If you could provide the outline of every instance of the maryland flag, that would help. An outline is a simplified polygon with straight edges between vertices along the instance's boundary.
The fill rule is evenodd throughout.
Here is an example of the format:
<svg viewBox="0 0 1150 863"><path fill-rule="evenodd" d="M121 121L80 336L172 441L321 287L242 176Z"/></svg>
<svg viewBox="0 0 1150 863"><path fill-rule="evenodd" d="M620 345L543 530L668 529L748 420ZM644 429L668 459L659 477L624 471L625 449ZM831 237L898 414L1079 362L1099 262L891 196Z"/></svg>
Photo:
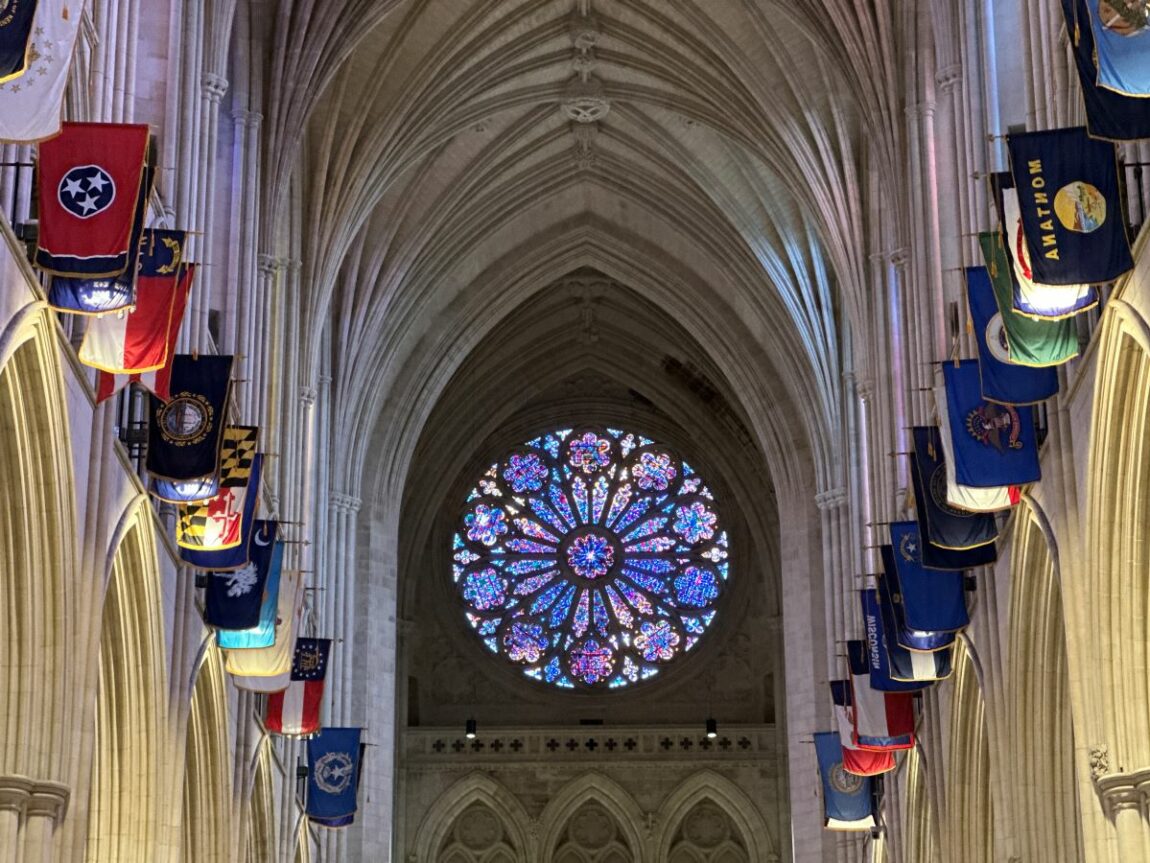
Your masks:
<svg viewBox="0 0 1150 863"><path fill-rule="evenodd" d="M244 517L247 513L249 499L253 504L259 493L259 471L254 468L257 461L258 427L234 426L226 428L221 452L219 492L208 500L178 505L177 544L182 547L207 550L231 548L241 544L244 536Z"/></svg>

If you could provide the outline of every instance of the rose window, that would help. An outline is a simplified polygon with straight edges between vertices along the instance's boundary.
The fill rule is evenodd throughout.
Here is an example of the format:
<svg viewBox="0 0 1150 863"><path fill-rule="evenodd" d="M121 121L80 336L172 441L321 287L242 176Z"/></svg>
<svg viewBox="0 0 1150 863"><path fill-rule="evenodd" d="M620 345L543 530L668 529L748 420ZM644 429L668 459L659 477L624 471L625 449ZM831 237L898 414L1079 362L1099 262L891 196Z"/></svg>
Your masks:
<svg viewBox="0 0 1150 863"><path fill-rule="evenodd" d="M470 494L453 540L454 580L469 623L488 648L521 667L532 678L564 688L618 688L653 677L665 665L693 648L711 623L728 575L728 539L709 487L689 465L652 440L619 429L587 428L554 431L517 448L487 470Z"/></svg>

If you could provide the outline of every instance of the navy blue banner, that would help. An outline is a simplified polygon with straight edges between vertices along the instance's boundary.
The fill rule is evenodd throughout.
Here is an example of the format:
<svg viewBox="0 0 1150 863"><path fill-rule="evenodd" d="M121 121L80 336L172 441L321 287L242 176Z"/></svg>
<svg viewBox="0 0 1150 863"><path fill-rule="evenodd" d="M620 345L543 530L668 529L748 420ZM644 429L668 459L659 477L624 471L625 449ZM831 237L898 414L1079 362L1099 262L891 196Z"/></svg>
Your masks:
<svg viewBox="0 0 1150 863"><path fill-rule="evenodd" d="M250 489L256 490L256 493L246 494L241 519L242 538L238 545L225 549L203 550L179 546L179 552L182 560L195 568L215 570L233 570L244 566L249 562L251 547L275 540L274 536L269 540L266 531L253 533L253 526L260 524L278 524L274 522L256 522L255 517L259 496L258 491L262 477L262 453L257 453L254 457L248 483Z"/></svg>
<svg viewBox="0 0 1150 863"><path fill-rule="evenodd" d="M280 569L282 565L282 545L280 545L279 565L275 565L275 550L279 523L272 521L257 521L249 561L243 566L233 571L214 573L209 579L205 597L205 623L219 629L234 630L248 630L261 623L261 609L267 605L270 596L273 633ZM274 572L275 585L269 583Z"/></svg>
<svg viewBox="0 0 1150 863"><path fill-rule="evenodd" d="M322 819L329 822L323 826L341 826L329 823L333 819L343 819L353 815L357 808L357 792L360 761L360 728L332 728L328 727L307 741L309 771L307 785L306 813L310 819Z"/></svg>
<svg viewBox="0 0 1150 863"><path fill-rule="evenodd" d="M868 830L875 825L871 778L848 773L843 766L843 754L838 731L815 732L814 738L822 785L824 812L824 825L827 829L844 830Z"/></svg>
<svg viewBox="0 0 1150 863"><path fill-rule="evenodd" d="M1095 42L1092 28L1088 25L1089 15L1085 0L1061 0L1084 98L1089 131L1092 136L1112 140L1132 140L1150 138L1150 100L1130 96L1099 86L1097 82L1098 71L1094 64Z"/></svg>
<svg viewBox="0 0 1150 863"><path fill-rule="evenodd" d="M1120 195L1115 144L1090 138L1083 127L1008 135L1012 174L1017 192L1034 282L1051 285L1094 284L1111 281L1132 269L1133 261L1126 231L1126 221Z"/></svg>
<svg viewBox="0 0 1150 863"><path fill-rule="evenodd" d="M978 345L982 396L989 401L1019 405L1037 404L1057 394L1059 385L1056 367L1035 367L1011 363L1009 345L1002 315L999 311L993 285L986 267L970 267L965 270L969 304L975 337Z"/></svg>
<svg viewBox="0 0 1150 863"><path fill-rule="evenodd" d="M908 650L917 651L937 651L954 643L956 633L949 631L917 630L907 625L903 608L901 587L893 549L888 545L883 545L880 550L883 563L884 575L880 582L889 595L896 629L896 643Z"/></svg>
<svg viewBox="0 0 1150 863"><path fill-rule="evenodd" d="M956 481L962 485L980 488L1021 485L1039 480L1041 475L1031 407L1006 405L986 401L983 397L977 360L962 360L958 365L948 361L942 364L955 464Z"/></svg>
<svg viewBox="0 0 1150 863"><path fill-rule="evenodd" d="M928 571L922 567L921 544L917 523L909 522L895 522L889 526L893 558L900 588L903 620L908 628L915 630L944 631L957 631L969 625L964 586L964 575L960 572Z"/></svg>
<svg viewBox="0 0 1150 863"><path fill-rule="evenodd" d="M16 78L25 73L31 60L33 19L38 0L10 0L0 7L0 83Z"/></svg>
<svg viewBox="0 0 1150 863"><path fill-rule="evenodd" d="M152 395L150 399L150 421L146 468L156 478L171 480L195 480L215 473L218 469L219 453L225 427L233 357L209 355L176 355L173 362L170 387L171 399L166 403Z"/></svg>
<svg viewBox="0 0 1150 863"><path fill-rule="evenodd" d="M948 502L945 457L938 427L919 427L912 428L912 452L910 456L910 471L912 478L917 519L921 535L931 544L945 550L956 551L974 549L994 542L998 532L993 514L972 512L954 507Z"/></svg>
<svg viewBox="0 0 1150 863"><path fill-rule="evenodd" d="M875 589L867 589L860 592L861 605L868 655L868 665L871 689L883 692L903 692L916 691L924 688L928 684L912 679L897 680L893 677L877 593Z"/></svg>
<svg viewBox="0 0 1150 863"><path fill-rule="evenodd" d="M899 680L931 683L950 676L953 670L952 663L953 652L950 646L928 652L910 650L899 643L900 631L894 615L894 603L888 578L878 578L878 591L879 607L892 678Z"/></svg>
<svg viewBox="0 0 1150 863"><path fill-rule="evenodd" d="M213 576L212 580L222 582L226 591L226 585L234 583L236 576L247 572L262 559L266 566L263 589L259 595L259 604L256 610L255 622L247 627L218 626L216 634L217 642L220 647L230 649L256 649L270 647L275 644L284 551L284 544L278 541L265 549L254 547L248 566L229 574L224 573Z"/></svg>

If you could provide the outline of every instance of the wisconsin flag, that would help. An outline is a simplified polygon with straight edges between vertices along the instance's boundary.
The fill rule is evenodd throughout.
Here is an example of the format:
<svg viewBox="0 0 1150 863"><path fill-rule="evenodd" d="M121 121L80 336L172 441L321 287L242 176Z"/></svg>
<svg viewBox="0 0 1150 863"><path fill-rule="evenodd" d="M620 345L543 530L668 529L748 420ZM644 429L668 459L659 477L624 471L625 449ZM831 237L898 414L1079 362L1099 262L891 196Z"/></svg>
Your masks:
<svg viewBox="0 0 1150 863"><path fill-rule="evenodd" d="M942 364L956 475L959 484L975 487L997 487L1023 484L1036 481L1040 478L1036 439L1031 407L1003 405L986 401L982 396L977 360L964 360L957 364L949 362Z"/></svg>
<svg viewBox="0 0 1150 863"><path fill-rule="evenodd" d="M184 231L147 230L141 240L142 251L135 289L135 305L129 310L96 318L89 323L79 353L81 362L113 374L131 374L157 370L168 362L168 337L172 315L176 313L175 304L180 294L179 287Z"/></svg>
<svg viewBox="0 0 1150 863"><path fill-rule="evenodd" d="M1056 366L1076 357L1080 353L1075 322L1069 317L1052 319L1029 317L1018 313L1014 307L1014 276L999 232L983 232L978 235L994 294L995 303L1001 318L1008 350L1008 362L1021 366L1038 367Z"/></svg>
<svg viewBox="0 0 1150 863"><path fill-rule="evenodd" d="M1150 137L1150 101L1111 90L1098 85L1098 70L1094 62L1096 47L1088 9L1085 0L1061 0L1064 15L1084 98L1088 128L1093 137L1114 140L1133 140Z"/></svg>
<svg viewBox="0 0 1150 863"><path fill-rule="evenodd" d="M220 630L250 630L265 624L274 633L274 622L278 591L279 574L282 567L282 545L275 542L278 532L278 524L273 521L257 522L256 537L262 537L259 542L254 542L250 559L243 567L230 571L212 573L205 594L205 623Z"/></svg>
<svg viewBox="0 0 1150 863"><path fill-rule="evenodd" d="M29 143L49 138L60 130L63 98L83 9L83 0L39 0L34 14L31 41L26 49L28 66L24 73L6 81L0 81L0 141Z"/></svg>
<svg viewBox="0 0 1150 863"><path fill-rule="evenodd" d="M253 427L229 427L228 434L235 443L222 451L218 494L206 501L179 504L176 539L179 546L193 549L214 550L228 549L241 545L245 537L244 519L253 509L247 505L248 500L257 501L259 493L260 471L255 468L260 457L255 451L257 429Z"/></svg>
<svg viewBox="0 0 1150 863"><path fill-rule="evenodd" d="M170 382L170 399L166 402L154 396L150 399L150 421L146 469L155 478L177 481L198 480L217 471L230 390L233 357L229 356L203 355L175 355Z"/></svg>
<svg viewBox="0 0 1150 863"><path fill-rule="evenodd" d="M311 820L319 819L321 826L344 826L356 812L361 749L361 728L326 728L307 741L308 778L307 783L306 813Z"/></svg>
<svg viewBox="0 0 1150 863"><path fill-rule="evenodd" d="M993 542L997 536L997 527L993 514L974 512L955 507L947 500L947 478L939 432L936 427L919 427L912 428L912 452L910 456L910 469L916 514L920 536L930 544L942 549L957 550L975 548Z"/></svg>
<svg viewBox="0 0 1150 863"><path fill-rule="evenodd" d="M821 780L825 829L843 831L867 831L875 826L874 802L870 779L847 771L844 767L844 755L837 732L815 732L814 739Z"/></svg>
<svg viewBox="0 0 1150 863"><path fill-rule="evenodd" d="M97 403L109 398L129 383L138 383L163 402L170 400L170 384L178 337L195 273L195 264L187 264L182 268L177 282L167 326L165 348L166 362L159 368L149 372L125 374L113 374L101 371L97 375Z"/></svg>
<svg viewBox="0 0 1150 863"><path fill-rule="evenodd" d="M1090 27L1094 38L1098 85L1121 94L1142 98L1150 97L1150 6L1143 0L1087 0Z"/></svg>
<svg viewBox="0 0 1150 863"><path fill-rule="evenodd" d="M0 7L0 84L23 75L31 61L34 50L32 31L36 0L17 0Z"/></svg>
<svg viewBox="0 0 1150 863"><path fill-rule="evenodd" d="M1091 284L1109 282L1134 268L1126 228L1126 221L1120 193L1115 144L1090 138L1084 127L1009 135L1007 139L1014 182L1034 280L1046 285ZM1150 50L1145 55L1150 64Z"/></svg>
<svg viewBox="0 0 1150 863"><path fill-rule="evenodd" d="M908 749L914 747L914 716L912 695L908 692L881 692L872 688L870 682L868 652L866 642L861 640L852 640L847 643L854 710L855 738L856 744L860 749L875 750L891 750Z"/></svg>
<svg viewBox="0 0 1150 863"><path fill-rule="evenodd" d="M297 638L291 672L290 683L286 690L268 696L265 726L271 732L289 736L312 735L320 729L320 708L322 700L331 639Z"/></svg>
<svg viewBox="0 0 1150 863"><path fill-rule="evenodd" d="M39 234L34 263L45 271L65 276L116 276L126 271L148 147L148 126L130 124L66 123L61 134L39 145Z"/></svg>
<svg viewBox="0 0 1150 863"><path fill-rule="evenodd" d="M902 645L899 641L902 630L895 619L895 604L889 588L889 578L878 578L878 590L879 608L892 676L895 680L933 682L949 677L952 672L953 641L941 648L930 651L912 650Z"/></svg>
<svg viewBox="0 0 1150 863"><path fill-rule="evenodd" d="M871 688L883 692L911 692L924 688L927 684L914 679L906 680L895 679L892 674L876 589L867 589L860 592L860 596L868 656L870 683Z"/></svg>
<svg viewBox="0 0 1150 863"><path fill-rule="evenodd" d="M975 338L978 346L981 387L984 398L990 401L1011 404L1037 404L1057 394L1059 384L1056 370L1052 368L1032 368L1013 363L1003 317L999 310L988 271L983 267L971 267L966 269L968 299Z"/></svg>
<svg viewBox="0 0 1150 863"><path fill-rule="evenodd" d="M836 721L842 752L843 765L847 772L860 776L870 776L892 771L896 766L896 760L892 751L871 751L859 749L854 741L853 703L851 699L851 685L849 680L837 680L830 683Z"/></svg>

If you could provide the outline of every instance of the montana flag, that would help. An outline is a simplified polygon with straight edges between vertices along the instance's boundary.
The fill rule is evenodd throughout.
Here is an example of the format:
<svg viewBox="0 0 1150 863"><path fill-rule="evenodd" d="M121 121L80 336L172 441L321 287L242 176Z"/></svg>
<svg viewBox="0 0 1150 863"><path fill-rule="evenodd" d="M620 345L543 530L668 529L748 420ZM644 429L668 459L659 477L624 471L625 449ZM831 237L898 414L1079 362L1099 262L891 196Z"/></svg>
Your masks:
<svg viewBox="0 0 1150 863"><path fill-rule="evenodd" d="M908 628L927 631L959 631L969 624L963 574L954 572L928 571L922 565L921 549L922 545L917 524L910 521L890 523L889 528L894 564L900 588L898 592L902 619Z"/></svg>
<svg viewBox="0 0 1150 863"><path fill-rule="evenodd" d="M175 355L173 363L170 384L170 398L166 403L153 395L150 400L150 421L146 468L153 477L175 481L197 480L217 472L230 391L233 357L212 355Z"/></svg>
<svg viewBox="0 0 1150 863"><path fill-rule="evenodd" d="M262 692L281 691L289 685L291 664L294 653L295 638L301 624L304 607L303 577L298 571L281 570L275 626L274 644L267 647L232 650L226 652L225 669L234 676L233 682L238 688Z"/></svg>
<svg viewBox="0 0 1150 863"><path fill-rule="evenodd" d="M872 689L882 692L910 692L920 690L928 684L914 680L897 680L892 676L877 592L874 588L860 591L862 617L866 639L870 684Z"/></svg>
<svg viewBox="0 0 1150 863"><path fill-rule="evenodd" d="M278 561L274 560L276 541L278 534L278 523L273 521L258 521L254 533L249 561L243 566L231 571L215 572L210 575L205 595L205 623L218 629L245 630L258 626L261 622L261 612L265 604L270 602L270 625L274 627L275 602L278 597L279 570L282 566L282 549ZM270 598L268 584L275 564L276 598Z"/></svg>
<svg viewBox="0 0 1150 863"><path fill-rule="evenodd" d="M1094 55L1097 67L1097 82L1099 86L1128 96L1143 98L1150 97L1150 5L1143 0L1085 0L1089 13L1089 23L1094 41ZM1079 21L1079 27L1086 27L1086 22Z"/></svg>
<svg viewBox="0 0 1150 863"><path fill-rule="evenodd" d="M149 490L154 497L173 503L207 503L219 494L222 476L226 473L232 486L246 486L258 445L258 428L250 426L229 426L225 428L219 452L219 460L210 474L189 480L175 481L152 477Z"/></svg>
<svg viewBox="0 0 1150 863"><path fill-rule="evenodd" d="M1126 221L1120 193L1116 148L1113 143L1091 139L1084 127L1009 135L1007 139L1014 183L1034 281L1045 285L1095 284L1111 281L1133 269L1133 260L1126 230Z"/></svg>
<svg viewBox="0 0 1150 863"><path fill-rule="evenodd" d="M176 290L167 326L165 356L166 360L163 366L153 371L126 375L116 375L104 372L97 373L97 403L101 402L109 398L129 383L133 382L138 383L163 402L170 400L170 384L175 355L176 345L195 271L195 264L188 264L182 269L176 285Z"/></svg>
<svg viewBox="0 0 1150 863"><path fill-rule="evenodd" d="M929 543L943 549L956 550L974 548L991 543L997 538L997 527L993 514L968 511L954 506L947 500L947 476L940 436L937 427L918 427L912 429L911 475L915 506L920 535Z"/></svg>
<svg viewBox="0 0 1150 863"><path fill-rule="evenodd" d="M814 739L821 780L825 829L844 831L868 831L876 825L874 813L874 799L870 779L848 772L844 767L844 755L837 732L815 732Z"/></svg>
<svg viewBox="0 0 1150 863"><path fill-rule="evenodd" d="M270 732L291 736L312 735L320 729L320 710L331 643L331 639L297 638L292 664L290 683L285 691L268 695L265 726Z"/></svg>
<svg viewBox="0 0 1150 863"><path fill-rule="evenodd" d="M994 295L995 304L1000 314L1008 348L1008 362L1017 365L1035 367L1055 366L1066 362L1080 354L1076 325L1072 318L1037 318L1019 314L1014 307L1015 282L1011 264L1007 257L1000 232L981 232L979 239Z"/></svg>
<svg viewBox="0 0 1150 863"><path fill-rule="evenodd" d="M943 647L928 651L913 650L900 643L903 632L895 617L895 605L888 578L878 578L878 591L879 607L892 678L899 680L932 683L948 677L952 674L953 639Z"/></svg>
<svg viewBox="0 0 1150 863"><path fill-rule="evenodd" d="M0 83L0 141L28 143L47 139L60 131L63 98L83 9L83 0L38 0L33 20L30 64L22 75Z"/></svg>
<svg viewBox="0 0 1150 863"><path fill-rule="evenodd" d="M869 750L891 750L908 749L914 746L914 715L912 694L908 692L881 692L872 688L870 684L868 649L864 640L852 640L847 643L854 710L855 742L859 748Z"/></svg>
<svg viewBox="0 0 1150 863"><path fill-rule="evenodd" d="M80 362L113 374L133 374L161 369L168 361L168 337L171 318L176 311L175 304L180 295L179 286L183 242L185 235L183 231L147 230L141 240L142 253L135 285L135 302L131 309L99 317L89 322L79 353Z"/></svg>
<svg viewBox="0 0 1150 863"><path fill-rule="evenodd" d="M269 553L256 549L248 566L258 565L257 561L266 562L262 589L258 595L259 601L255 623L247 628L218 627L216 634L217 644L224 649L244 651L269 648L276 644L277 626L282 627L281 615L286 609L290 614L292 597L285 598L282 592L284 544L277 541L265 550ZM245 568L230 574L212 576L213 581L218 580L221 585L231 582L234 577L245 572ZM249 599L243 603L246 612L252 603Z"/></svg>
<svg viewBox="0 0 1150 863"><path fill-rule="evenodd" d="M260 471L256 467L257 462L262 462L261 456L254 452L257 430L253 427L232 427L227 431L236 443L221 450L219 492L209 500L179 504L178 509L176 538L178 546L202 550L224 550L242 545L248 533L244 529L244 517L252 518L253 508L246 505L249 499L257 500L260 489Z"/></svg>
<svg viewBox="0 0 1150 863"><path fill-rule="evenodd" d="M895 562L895 551L890 545L882 545L880 549L884 573L880 581L880 589L889 597L894 626L894 642L907 650L924 651L935 651L954 643L955 633L949 630L923 630L910 627L906 622L902 602L901 586L899 580L899 571Z"/></svg>
<svg viewBox="0 0 1150 863"><path fill-rule="evenodd" d="M1129 96L1101 86L1097 82L1098 70L1094 63L1095 43L1092 28L1089 24L1090 16L1085 0L1061 0L1085 104L1088 128L1093 137L1114 140L1133 140L1150 137L1150 101L1143 98Z"/></svg>
<svg viewBox="0 0 1150 863"><path fill-rule="evenodd" d="M830 683L836 721L841 745L844 768L850 773L861 776L876 775L894 770L897 765L893 752L885 751L871 751L859 749L854 741L853 703L851 699L851 685L849 680L837 680Z"/></svg>
<svg viewBox="0 0 1150 863"><path fill-rule="evenodd" d="M32 33L34 14L36 10L36 0L10 0L0 7L0 84L23 75L31 62L34 52Z"/></svg>
<svg viewBox="0 0 1150 863"><path fill-rule="evenodd" d="M984 398L990 401L1012 404L1037 404L1057 394L1059 385L1057 371L1053 368L1033 368L1013 363L1003 317L999 310L988 271L985 267L968 267L966 273L968 299L975 338L978 346L981 387Z"/></svg>
<svg viewBox="0 0 1150 863"><path fill-rule="evenodd" d="M936 410L939 418L939 439L941 443L947 480L947 500L952 506L974 512L995 512L1015 506L1020 499L1020 492L1016 486L972 487L958 483L954 457L953 435L951 429L946 386L940 382L934 389Z"/></svg>
<svg viewBox="0 0 1150 863"><path fill-rule="evenodd" d="M334 826L331 819L343 819L355 814L357 807L357 794L361 749L360 744L361 728L326 728L307 740L308 776L306 802L306 813L310 819L322 819L321 826Z"/></svg>
<svg viewBox="0 0 1150 863"><path fill-rule="evenodd" d="M34 263L43 270L63 276L116 276L126 271L148 149L149 128L142 124L65 123L61 134L39 145L39 233Z"/></svg>
<svg viewBox="0 0 1150 863"><path fill-rule="evenodd" d="M1036 481L1040 478L1037 444L1031 407L1003 405L986 401L982 396L977 360L963 360L957 364L948 362L942 364L947 400L947 409L957 482L974 487L997 487L1023 484Z"/></svg>

